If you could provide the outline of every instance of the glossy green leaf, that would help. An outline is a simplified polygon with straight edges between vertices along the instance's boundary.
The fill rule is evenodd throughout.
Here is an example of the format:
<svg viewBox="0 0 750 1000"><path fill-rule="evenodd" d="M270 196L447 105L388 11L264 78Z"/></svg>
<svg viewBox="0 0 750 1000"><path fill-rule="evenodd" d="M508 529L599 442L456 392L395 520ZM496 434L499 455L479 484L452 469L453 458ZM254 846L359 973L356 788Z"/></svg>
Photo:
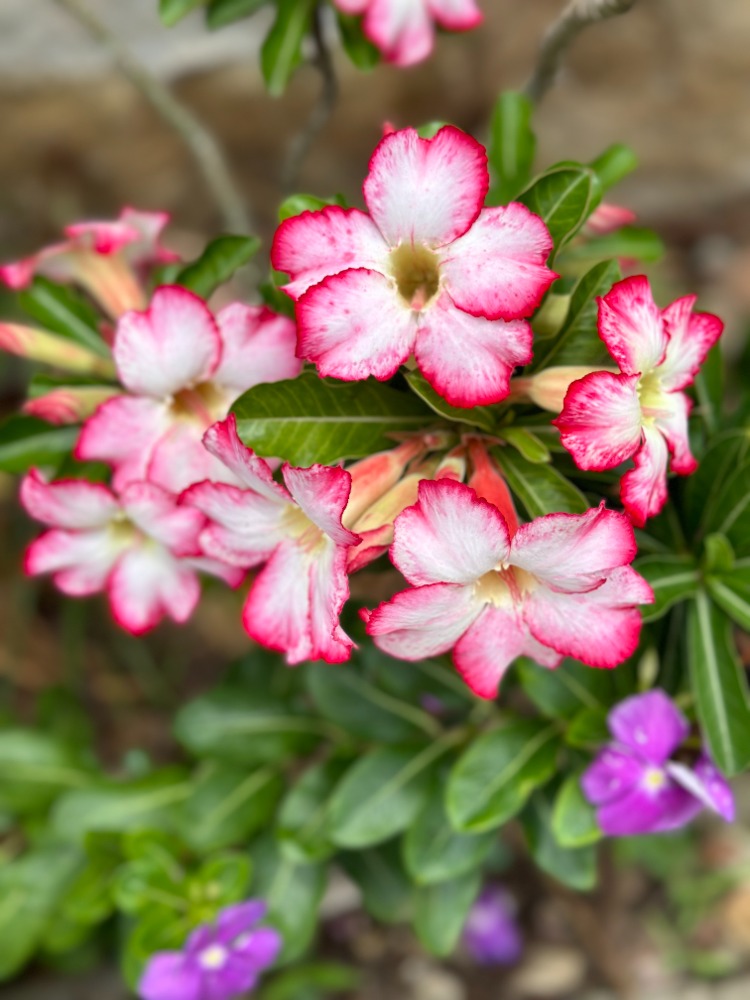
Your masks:
<svg viewBox="0 0 750 1000"><path fill-rule="evenodd" d="M261 52L261 67L268 91L273 96L280 96L284 91L293 73L301 61L303 39L310 29L315 0L277 0L277 14L273 25L263 44Z"/></svg>
<svg viewBox="0 0 750 1000"><path fill-rule="evenodd" d="M493 451L501 470L511 490L522 504L531 519L554 512L583 513L589 506L583 494L553 466L530 462L513 449L507 448Z"/></svg>
<svg viewBox="0 0 750 1000"><path fill-rule="evenodd" d="M416 371L406 373L406 380L416 394L432 411L449 420L478 427L489 432L493 432L495 425L495 420L491 412L487 407L481 406L470 408L463 408L451 406L430 385L422 374Z"/></svg>
<svg viewBox="0 0 750 1000"><path fill-rule="evenodd" d="M408 827L422 807L429 793L432 766L445 749L439 740L425 747L382 747L367 753L349 769L337 787L330 801L330 828L332 841L341 847L362 848L385 841Z"/></svg>
<svg viewBox="0 0 750 1000"><path fill-rule="evenodd" d="M307 372L295 379L256 386L241 396L231 407L237 418L238 433L244 442L262 455L281 457L295 465L334 464L344 458L359 458L393 446L394 442L388 435L405 430L420 430L431 422L431 411L413 394L398 391L373 380L355 383L320 379L315 373Z"/></svg>
<svg viewBox="0 0 750 1000"><path fill-rule="evenodd" d="M733 569L736 560L734 551L727 537L719 533L712 533L704 538L702 565L703 569L706 574L720 575Z"/></svg>
<svg viewBox="0 0 750 1000"><path fill-rule="evenodd" d="M329 801L332 793L348 766L348 762L334 758L312 766L299 777L282 802L276 824L276 836L282 852L292 860L302 863L310 863L324 860L334 853L329 834Z"/></svg>
<svg viewBox="0 0 750 1000"><path fill-rule="evenodd" d="M601 710L605 711L622 695L617 686L617 674L627 668L621 667L618 672L595 669L566 658L557 669L551 670L542 667L530 660L523 658L517 661L515 668L522 686L526 694L543 714L552 718L571 718L583 709Z"/></svg>
<svg viewBox="0 0 750 1000"><path fill-rule="evenodd" d="M251 259L260 247L260 240L256 237L249 237L230 235L220 236L209 243L199 258L181 270L175 279L175 283L193 292L200 297L206 299L210 297L216 289L231 279L237 270Z"/></svg>
<svg viewBox="0 0 750 1000"><path fill-rule="evenodd" d="M285 786L281 776L267 766L251 770L210 760L200 770L194 780L191 794L184 804L184 824L182 828L185 840L192 849L201 854L244 843L251 834L268 823Z"/></svg>
<svg viewBox="0 0 750 1000"><path fill-rule="evenodd" d="M552 831L560 846L567 848L583 847L596 842L603 836L598 826L594 808L585 797L581 785L581 771L576 771L565 779L554 800L552 816Z"/></svg>
<svg viewBox="0 0 750 1000"><path fill-rule="evenodd" d="M172 26L194 9L206 2L206 0L159 0L159 16L163 24L168 27Z"/></svg>
<svg viewBox="0 0 750 1000"><path fill-rule="evenodd" d="M70 287L56 284L41 276L36 276L30 286L19 294L19 304L26 313L34 319L45 329L76 342L81 346L104 358L111 359L110 346L103 340L99 328L99 317L93 306L84 298Z"/></svg>
<svg viewBox="0 0 750 1000"><path fill-rule="evenodd" d="M655 599L653 604L642 606L641 613L644 621L652 621L661 617L675 604L689 599L695 595L700 582L698 567L690 555L660 554L646 556L637 560L634 568L646 579L653 589Z"/></svg>
<svg viewBox="0 0 750 1000"><path fill-rule="evenodd" d="M0 731L0 801L13 811L22 814L43 808L51 803L63 791L84 786L90 779L89 774L81 766L69 749L57 739L36 730L16 728Z"/></svg>
<svg viewBox="0 0 750 1000"><path fill-rule="evenodd" d="M702 419L708 431L712 434L716 432L721 420L724 401L724 364L722 354L721 342L717 342L709 352L694 380L694 385L698 400L698 406L695 411Z"/></svg>
<svg viewBox="0 0 750 1000"><path fill-rule="evenodd" d="M206 24L211 29L216 29L250 16L271 1L269 0L209 0L208 7L206 11Z"/></svg>
<svg viewBox="0 0 750 1000"><path fill-rule="evenodd" d="M750 432L746 430L730 430L720 434L712 440L706 452L702 455L697 471L686 480L682 492L682 513L685 531L688 537L694 538L722 530L720 526L729 508L726 502L727 484L737 472L746 465L750 466Z"/></svg>
<svg viewBox="0 0 750 1000"><path fill-rule="evenodd" d="M454 765L449 777L446 794L446 803L449 819L456 830L477 833L496 828L518 813L534 789L548 780L554 772L558 746L556 725L517 719L477 737Z"/></svg>
<svg viewBox="0 0 750 1000"><path fill-rule="evenodd" d="M305 212L312 212L319 211L336 202L327 200L308 194L297 193L289 196L281 203L278 213L279 223Z"/></svg>
<svg viewBox="0 0 750 1000"><path fill-rule="evenodd" d="M534 433L526 428L510 425L500 429L497 433L498 437L515 448L527 462L534 464L548 463L552 457L546 444Z"/></svg>
<svg viewBox="0 0 750 1000"><path fill-rule="evenodd" d="M721 495L720 506L716 510L716 523L711 526L715 532L725 535L739 557L750 555L750 461L745 461L726 479Z"/></svg>
<svg viewBox="0 0 750 1000"><path fill-rule="evenodd" d="M596 174L603 191L607 190L615 185L637 168L638 160L633 150L628 146L618 143L609 147L589 164Z"/></svg>
<svg viewBox="0 0 750 1000"><path fill-rule="evenodd" d="M563 162L547 169L522 190L516 199L542 218L548 227L557 252L570 241L601 201L601 188L596 173L589 167L579 164Z"/></svg>
<svg viewBox="0 0 750 1000"><path fill-rule="evenodd" d="M414 925L419 940L430 953L443 957L449 955L455 948L471 908L481 888L482 876L478 870L446 881L419 888L415 894Z"/></svg>
<svg viewBox="0 0 750 1000"><path fill-rule="evenodd" d="M244 901L247 897L253 869L252 860L243 852L225 852L220 854L214 854L203 863L197 873L189 878L189 897L200 905L209 905L216 911L228 905Z"/></svg>
<svg viewBox="0 0 750 1000"><path fill-rule="evenodd" d="M552 827L553 805L553 796L545 790L534 795L521 817L521 822L532 857L536 863L542 870L570 888L580 892L589 891L597 885L597 854L595 845L591 844L575 848L566 848L560 845L555 836Z"/></svg>
<svg viewBox="0 0 750 1000"><path fill-rule="evenodd" d="M341 853L337 859L349 876L360 889L365 909L374 919L387 924L403 922L410 914L414 893L413 887L403 867L398 841L394 840L375 848Z"/></svg>
<svg viewBox="0 0 750 1000"><path fill-rule="evenodd" d="M619 266L615 261L605 261L595 265L579 279L571 295L566 318L558 334L553 338L537 341L532 371L560 365L581 365L614 364L598 335L598 309L596 298L607 293L621 276Z"/></svg>
<svg viewBox="0 0 750 1000"><path fill-rule="evenodd" d="M475 835L456 832L451 826L447 816L441 794L432 794L412 825L408 830L403 841L403 855L405 867L414 881L421 885L430 885L457 877L478 869L490 852L496 837L494 831Z"/></svg>
<svg viewBox="0 0 750 1000"><path fill-rule="evenodd" d="M529 181L535 153L536 139L531 124L533 113L533 104L524 94L507 90L500 95L493 110L488 147L488 156L491 178L490 204L504 204L513 200Z"/></svg>
<svg viewBox="0 0 750 1000"><path fill-rule="evenodd" d="M307 687L319 711L326 717L344 728L360 739L386 743L408 742L425 736L436 736L440 731L439 723L430 715L415 705L397 698L364 678L351 663L342 665L315 663L307 667Z"/></svg>
<svg viewBox="0 0 750 1000"><path fill-rule="evenodd" d="M213 691L191 702L178 711L174 724L174 732L179 742L196 757L214 757L236 764L251 765L283 760L298 753L303 754L310 751L327 730L319 720L291 713L283 702L241 690L224 688Z"/></svg>
<svg viewBox="0 0 750 1000"><path fill-rule="evenodd" d="M721 770L731 776L746 768L750 762L750 709L747 686L733 641L730 623L721 610L714 605L705 592L699 591L689 608L688 619L688 648L692 687L696 698L698 716L713 759Z"/></svg>
<svg viewBox="0 0 750 1000"><path fill-rule="evenodd" d="M733 569L725 571L720 575L707 577L707 584L708 590L714 602L741 628L750 633L750 563L737 563Z"/></svg>
<svg viewBox="0 0 750 1000"><path fill-rule="evenodd" d="M357 994L361 976L358 970L346 965L332 962L318 961L302 964L276 974L270 983L264 986L257 995L257 1000L327 1000L330 996L349 995Z"/></svg>
<svg viewBox="0 0 750 1000"><path fill-rule="evenodd" d="M342 47L354 65L360 70L366 72L374 68L380 62L381 56L377 47L364 36L361 17L349 15L336 11Z"/></svg>
<svg viewBox="0 0 750 1000"><path fill-rule="evenodd" d="M623 226L616 231L599 236L591 237L581 244L566 249L566 262L591 263L615 258L646 263L654 263L662 259L666 251L664 243L655 231L644 227L630 226Z"/></svg>
<svg viewBox="0 0 750 1000"><path fill-rule="evenodd" d="M48 466L57 464L64 456L71 453L78 436L79 428L75 426L55 426L37 418L23 414L13 414L0 424L0 471L12 473L22 473L34 466Z"/></svg>
<svg viewBox="0 0 750 1000"><path fill-rule="evenodd" d="M565 732L565 740L567 744L579 748L594 751L610 739L610 735L607 723L607 711L603 708L594 708L588 707L582 709L573 716Z"/></svg>

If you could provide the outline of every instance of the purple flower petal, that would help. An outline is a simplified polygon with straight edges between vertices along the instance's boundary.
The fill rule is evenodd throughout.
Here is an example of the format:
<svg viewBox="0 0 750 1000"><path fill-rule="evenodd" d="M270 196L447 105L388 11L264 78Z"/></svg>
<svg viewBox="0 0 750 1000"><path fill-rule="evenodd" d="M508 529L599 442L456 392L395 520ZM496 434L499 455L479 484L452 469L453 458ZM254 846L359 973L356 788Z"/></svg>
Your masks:
<svg viewBox="0 0 750 1000"><path fill-rule="evenodd" d="M604 804L597 809L597 821L603 832L610 836L622 836L664 832L678 828L689 822L700 810L700 803L688 792L672 781L667 773L654 768L644 772L644 778L638 785L621 797ZM659 780L663 783L657 786Z"/></svg>
<svg viewBox="0 0 750 1000"><path fill-rule="evenodd" d="M265 916L267 905L263 900L248 900L248 901L230 906L221 911L216 924L217 930L217 939L223 943L228 944L238 937L248 932Z"/></svg>
<svg viewBox="0 0 750 1000"><path fill-rule="evenodd" d="M523 949L523 941L514 916L512 900L506 892L498 887L487 886L482 892L470 911L463 932L463 940L466 947L476 961L483 964L512 964L519 959Z"/></svg>
<svg viewBox="0 0 750 1000"><path fill-rule="evenodd" d="M602 805L617 799L631 790L642 779L646 766L629 752L608 746L601 750L593 762L582 775L581 784L586 797L593 805Z"/></svg>
<svg viewBox="0 0 750 1000"><path fill-rule="evenodd" d="M698 760L692 770L679 762L671 762L666 766L672 778L695 797L700 803L719 815L728 822L733 822L735 815L735 805L733 793L727 781L710 758L704 752Z"/></svg>
<svg viewBox="0 0 750 1000"><path fill-rule="evenodd" d="M151 957L139 984L139 994L142 1000L202 1000L201 987L202 976L201 971L191 956L178 952L159 952Z"/></svg>
<svg viewBox="0 0 750 1000"><path fill-rule="evenodd" d="M686 737L690 728L687 720L663 691L656 689L627 698L611 711L608 718L609 728L616 740L633 751L645 760L656 765L662 765Z"/></svg>
<svg viewBox="0 0 750 1000"><path fill-rule="evenodd" d="M188 954L195 955L208 948L215 943L217 935L215 927L209 923L198 927L191 933L185 946L185 950Z"/></svg>
<svg viewBox="0 0 750 1000"><path fill-rule="evenodd" d="M282 938L277 931L269 927L261 927L237 939L235 943L234 954L251 964L253 968L259 971L273 963L282 947Z"/></svg>

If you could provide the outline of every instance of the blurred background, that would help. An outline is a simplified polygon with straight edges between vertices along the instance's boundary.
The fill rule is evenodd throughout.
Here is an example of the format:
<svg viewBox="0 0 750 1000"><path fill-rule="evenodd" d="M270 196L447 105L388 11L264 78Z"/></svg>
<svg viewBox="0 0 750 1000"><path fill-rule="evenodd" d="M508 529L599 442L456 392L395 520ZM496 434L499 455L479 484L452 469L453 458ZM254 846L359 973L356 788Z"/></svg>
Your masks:
<svg viewBox="0 0 750 1000"><path fill-rule="evenodd" d="M653 272L664 301L690 290L699 293L699 307L724 317L729 357L740 358L750 315L750 9L748 0L641 0L628 15L591 27L574 45L560 80L537 111L538 168L567 157L587 161L615 141L633 147L641 167L616 190L611 199L636 211L639 223L657 229L668 248ZM706 824L680 837L620 847L606 858L605 890L592 897L576 897L527 870L510 869L506 879L517 899L526 945L521 963L506 971L473 968L462 956L446 964L423 957L405 931L381 931L356 911L345 887L328 899L324 950L357 963L363 971L360 987L345 995L366 1000L610 1000L619 995L645 1000L747 1000L750 991L750 860L750 834L742 821L729 830ZM191 257L223 227L221 215L182 139L120 74L106 45L97 42L54 0L0 0L0 259L13 260L55 239L62 225L75 220L115 217L123 204L170 211L173 220L167 243ZM32 528L15 510L13 481L0 481L2 530L8 542L0 561L0 712L17 717L54 709L63 685L95 730L100 751L115 766L142 747L158 759L174 753L167 727L172 706L217 678L227 660L247 649L236 608L223 590L208 594L189 629L164 627L146 644L111 630L98 603L59 602L49 588L19 580L19 553ZM157 20L157 0L87 0L87 5L121 43L207 125L219 141L256 229L267 247L276 222L285 159L314 105L321 81L313 67L301 67L281 99L267 96L257 66L257 52L268 23L263 14L210 34L198 11L169 31ZM407 71L383 67L361 74L338 52L334 53L341 91L334 113L302 165L296 189L324 196L338 192L357 205L368 159L386 121L402 127L441 118L482 136L497 92L522 85L531 72L541 35L563 6L560 0L482 0L487 24L466 36L442 36L431 60ZM123 1000L116 972L85 972L68 979L33 970L24 982L0 988L7 1000ZM12 412L25 384L20 361L1 359L0 412ZM750 791L739 785L740 815L750 815Z"/></svg>

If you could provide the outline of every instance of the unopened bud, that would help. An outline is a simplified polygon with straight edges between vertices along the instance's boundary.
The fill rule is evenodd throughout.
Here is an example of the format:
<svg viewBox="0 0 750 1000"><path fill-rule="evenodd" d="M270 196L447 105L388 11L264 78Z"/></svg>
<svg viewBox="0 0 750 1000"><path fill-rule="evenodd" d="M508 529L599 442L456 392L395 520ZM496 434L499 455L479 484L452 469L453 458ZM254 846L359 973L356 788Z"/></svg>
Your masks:
<svg viewBox="0 0 750 1000"><path fill-rule="evenodd" d="M469 444L469 453L473 468L468 484L475 491L477 495L495 506L503 516L507 524L511 536L516 532L519 523L513 500L504 478L499 468L488 453L483 443L477 439L473 439Z"/></svg>
<svg viewBox="0 0 750 1000"><path fill-rule="evenodd" d="M426 446L422 438L412 438L393 449L372 455L355 463L347 469L352 478L350 497L342 519L344 526L351 529L364 513L397 483L409 462L424 453Z"/></svg>
<svg viewBox="0 0 750 1000"><path fill-rule="evenodd" d="M101 386L86 386L82 387L60 387L42 396L28 400L22 407L23 412L56 425L63 425L79 423L94 413L98 406L117 393L117 389Z"/></svg>
<svg viewBox="0 0 750 1000"><path fill-rule="evenodd" d="M610 371L614 370L600 367L582 366L558 366L549 368L535 375L511 380L510 398L517 400L529 400L541 408L559 414L563 408L566 393L572 383L596 371Z"/></svg>
<svg viewBox="0 0 750 1000"><path fill-rule="evenodd" d="M584 234L595 236L601 236L615 232L624 226L633 224L637 218L636 213L627 208L609 203L603 202L596 208L583 227Z"/></svg>
<svg viewBox="0 0 750 1000"><path fill-rule="evenodd" d="M75 343L47 332L19 324L0 323L0 349L28 359L83 374L98 374L114 377L115 369L111 361L98 355Z"/></svg>

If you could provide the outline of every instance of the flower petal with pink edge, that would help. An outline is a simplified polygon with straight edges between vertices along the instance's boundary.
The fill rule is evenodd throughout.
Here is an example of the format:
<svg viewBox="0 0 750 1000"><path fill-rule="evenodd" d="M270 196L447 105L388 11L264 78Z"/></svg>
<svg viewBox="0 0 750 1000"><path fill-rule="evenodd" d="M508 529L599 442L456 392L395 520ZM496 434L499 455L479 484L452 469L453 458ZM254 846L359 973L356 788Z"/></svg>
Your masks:
<svg viewBox="0 0 750 1000"><path fill-rule="evenodd" d="M20 489L20 500L27 513L35 519L51 527L79 530L104 527L119 510L119 504L107 487L102 484L75 479L66 479L48 483L37 469L31 469L22 481Z"/></svg>
<svg viewBox="0 0 750 1000"><path fill-rule="evenodd" d="M337 543L344 546L355 545L359 542L359 536L343 527L341 519L351 491L351 476L345 469L320 465L314 465L309 468L297 468L286 464L281 468L284 481L291 495L307 517Z"/></svg>
<svg viewBox="0 0 750 1000"><path fill-rule="evenodd" d="M479 214L489 187L486 152L483 147L467 134L452 126L445 126L431 139L423 139L411 128L397 131L385 136L374 151L363 187L365 201L375 223L390 246L394 247L403 242L439 247L455 240L467 231ZM381 6L394 8L400 6L386 0Z"/></svg>
<svg viewBox="0 0 750 1000"><path fill-rule="evenodd" d="M141 532L165 546L173 555L184 556L201 554L198 537L205 523L205 518L199 510L185 506L178 506L176 497L152 482L130 483L121 494L121 503L124 514Z"/></svg>
<svg viewBox="0 0 750 1000"><path fill-rule="evenodd" d="M453 657L456 668L472 691L481 698L494 699L497 695L500 682L511 663L524 652L527 627L513 606L503 607L486 606L478 618L458 641L454 650Z"/></svg>
<svg viewBox="0 0 750 1000"><path fill-rule="evenodd" d="M113 352L121 380L126 387L136 394L160 398L166 398L209 379L220 362L222 341L215 320L203 301L191 292L178 286L162 286L156 289L148 309L144 312L128 312L120 318L116 329Z"/></svg>
<svg viewBox="0 0 750 1000"><path fill-rule="evenodd" d="M474 597L472 587L441 583L437 583L397 593L390 601L383 603L368 615L367 632L374 640L377 647L392 656L407 660L414 661L444 653L451 649L482 612L483 604Z"/></svg>
<svg viewBox="0 0 750 1000"><path fill-rule="evenodd" d="M51 572L56 586L64 593L70 596L88 596L102 590L123 549L123 545L108 528L79 532L54 529L46 532L29 546L25 554L24 567L26 574L34 576Z"/></svg>
<svg viewBox="0 0 750 1000"><path fill-rule="evenodd" d="M129 244L136 242L139 238L139 231L122 220L113 221L88 221L67 225L64 230L65 235L76 243L79 248L93 250L96 254L107 255L117 252Z"/></svg>
<svg viewBox="0 0 750 1000"><path fill-rule="evenodd" d="M401 302L389 279L372 270L352 269L325 279L307 291L297 303L298 339L299 356L314 362L322 376L331 376L348 381L364 379L371 375L380 380L391 378L412 353L417 329L415 314Z"/></svg>
<svg viewBox="0 0 750 1000"><path fill-rule="evenodd" d="M83 425L74 452L75 458L85 461L104 461L114 466L113 486L121 490L129 481L144 480L154 446L170 427L169 410L162 402L142 397L131 397L122 395L114 397L103 403Z"/></svg>
<svg viewBox="0 0 750 1000"><path fill-rule="evenodd" d="M200 586L195 571L184 563L177 560L163 547L156 545L144 545L132 547L121 556L110 577L108 589L111 609L116 622L124 629L135 635L143 634L158 624L166 614L179 624L187 621L197 605L200 595Z"/></svg>
<svg viewBox="0 0 750 1000"><path fill-rule="evenodd" d="M630 375L650 372L661 364L665 356L668 341L660 311L653 299L648 279L641 275L627 278L616 283L606 295L598 299L599 308L598 321L599 336L604 342L623 373Z"/></svg>
<svg viewBox="0 0 750 1000"><path fill-rule="evenodd" d="M531 573L547 586L557 590L572 592L586 592L600 585L613 568L630 563L638 552L632 525L623 514L606 509L603 504L596 508L591 508L582 515L555 513L540 517L519 527L511 545L510 563Z"/></svg>
<svg viewBox="0 0 750 1000"><path fill-rule="evenodd" d="M676 473L684 475L692 474L699 464L691 453L688 431L688 418L693 402L683 393L678 391L663 394L659 411L655 414L655 426L665 437L671 456L670 468Z"/></svg>
<svg viewBox="0 0 750 1000"><path fill-rule="evenodd" d="M42 274L53 280L68 281L74 277L76 270L73 245L71 241L66 241L43 248L35 254L23 259L0 266L0 281L13 290L21 290L30 284L35 274Z"/></svg>
<svg viewBox="0 0 750 1000"><path fill-rule="evenodd" d="M639 755L650 763L662 766L690 733L690 725L685 717L666 694L660 689L652 690L627 698L614 707L608 717L608 728L617 742Z"/></svg>
<svg viewBox="0 0 750 1000"><path fill-rule="evenodd" d="M199 572L206 573L221 580L233 589L239 587L245 579L246 573L243 567L232 566L218 560L203 556L187 557L182 560L187 566Z"/></svg>
<svg viewBox="0 0 750 1000"><path fill-rule="evenodd" d="M712 346L717 342L723 330L723 322L716 315L705 313L691 313L697 297L692 295L676 300L662 312L663 325L669 338L664 359L659 369L659 375L664 387L672 391L683 389L693 381Z"/></svg>
<svg viewBox="0 0 750 1000"><path fill-rule="evenodd" d="M127 206L121 211L119 220L137 232L138 239L129 244L125 249L124 255L134 267L139 268L178 261L181 259L179 254L161 246L160 241L164 229L170 221L169 213L141 211Z"/></svg>
<svg viewBox="0 0 750 1000"><path fill-rule="evenodd" d="M562 412L552 423L560 430L561 442L571 454L577 466L582 469L598 471L613 468L634 454L641 443L642 431L642 414L638 391L638 376L600 372L594 372L572 383L567 391Z"/></svg>
<svg viewBox="0 0 750 1000"><path fill-rule="evenodd" d="M392 561L410 583L416 586L438 583L466 584L473 583L507 559L510 549L509 533L505 520L495 507L478 497L470 487L452 480L444 479L437 481L424 480L419 483L418 502L401 513L394 522L394 541L391 551Z"/></svg>
<svg viewBox="0 0 750 1000"><path fill-rule="evenodd" d="M212 377L213 382L238 394L258 384L273 382L296 377L302 369L302 361L296 357L296 325L291 319L273 312L265 307L249 306L242 303L233 303L221 310L216 318L223 345L221 360Z"/></svg>
<svg viewBox="0 0 750 1000"><path fill-rule="evenodd" d="M370 0L363 24L364 33L382 52L386 60L397 66L406 67L422 61L431 53L434 43L434 26L424 0Z"/></svg>
<svg viewBox="0 0 750 1000"><path fill-rule="evenodd" d="M443 28L453 31L461 31L468 30L477 26L483 21L483 13L473 0L427 0L428 11Z"/></svg>
<svg viewBox="0 0 750 1000"><path fill-rule="evenodd" d="M273 479L273 472L267 461L258 456L241 441L237 432L237 426L234 414L230 414L225 420L216 423L208 429L203 437L204 446L211 454L221 461L244 487L280 504L291 503L291 498L287 490Z"/></svg>
<svg viewBox="0 0 750 1000"><path fill-rule="evenodd" d="M364 268L379 271L384 268L389 248L370 217L359 209L344 209L338 206L328 206L318 211L307 211L283 221L276 232L271 251L271 261L275 269L289 274L292 280L283 287L295 301L309 288L329 276L350 269Z"/></svg>
<svg viewBox="0 0 750 1000"><path fill-rule="evenodd" d="M528 323L519 320L508 322L472 316L456 307L449 294L441 294L432 306L420 314L415 350L415 357L419 368L436 391L453 406L468 407L497 403L508 395L510 379L515 366L528 363L532 356L532 332Z"/></svg>
<svg viewBox="0 0 750 1000"><path fill-rule="evenodd" d="M644 443L635 456L635 468L626 472L622 479L620 493L622 502L635 527L643 527L647 519L659 513L667 500L667 477L668 449L666 440L658 428L646 425L644 429Z"/></svg>
<svg viewBox="0 0 750 1000"><path fill-rule="evenodd" d="M194 483L207 480L237 484L238 479L227 466L207 450L203 443L205 427L197 420L176 420L170 428L155 444L148 463L145 477L173 493L179 493Z"/></svg>
<svg viewBox="0 0 750 1000"><path fill-rule="evenodd" d="M313 656L331 663L340 663L348 660L354 644L339 625L339 616L349 596L349 585L346 567L347 553L344 547L328 544L317 555L310 568L310 633Z"/></svg>
<svg viewBox="0 0 750 1000"><path fill-rule="evenodd" d="M468 231L440 252L440 269L446 280L448 291L459 308L475 316L484 316L489 319L511 320L532 315L557 275L544 264L553 247L553 241L543 221L522 204L512 203L506 206L485 208Z"/></svg>
<svg viewBox="0 0 750 1000"><path fill-rule="evenodd" d="M209 556L237 567L252 567L268 559L277 545L286 537L282 527L283 513L290 508L251 490L244 490L229 484L203 482L190 487L181 495L180 502L200 511L212 522L201 531L200 540L202 549Z"/></svg>
<svg viewBox="0 0 750 1000"><path fill-rule="evenodd" d="M334 0L334 6L345 13L353 15L358 15L364 12L371 0Z"/></svg>

